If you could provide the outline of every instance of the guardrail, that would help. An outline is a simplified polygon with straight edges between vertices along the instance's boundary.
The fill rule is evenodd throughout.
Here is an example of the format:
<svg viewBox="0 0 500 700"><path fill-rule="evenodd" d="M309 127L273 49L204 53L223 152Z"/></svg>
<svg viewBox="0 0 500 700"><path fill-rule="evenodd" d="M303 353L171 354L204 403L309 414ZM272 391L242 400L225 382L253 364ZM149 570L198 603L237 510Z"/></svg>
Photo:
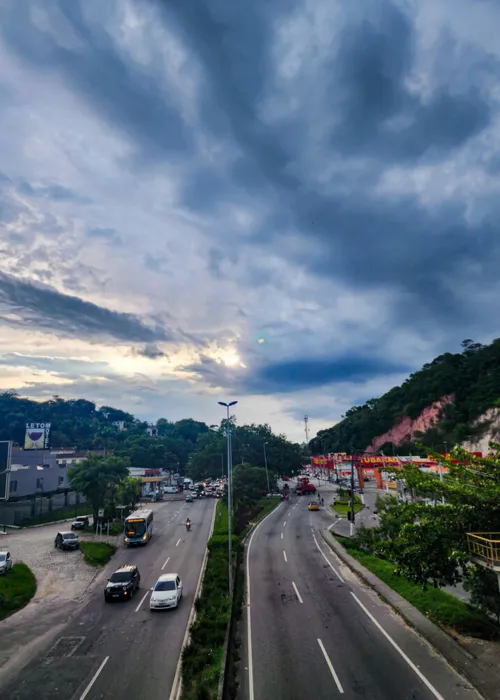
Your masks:
<svg viewBox="0 0 500 700"><path fill-rule="evenodd" d="M493 566L500 567L500 533L476 532L478 533L467 533L467 539L469 551L472 555L486 561L492 562Z"/></svg>

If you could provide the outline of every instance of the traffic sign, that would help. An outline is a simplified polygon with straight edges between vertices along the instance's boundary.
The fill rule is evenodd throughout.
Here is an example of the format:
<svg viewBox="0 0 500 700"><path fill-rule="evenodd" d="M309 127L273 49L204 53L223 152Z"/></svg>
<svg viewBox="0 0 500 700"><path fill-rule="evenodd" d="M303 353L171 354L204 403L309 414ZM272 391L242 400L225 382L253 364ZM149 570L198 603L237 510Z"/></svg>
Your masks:
<svg viewBox="0 0 500 700"><path fill-rule="evenodd" d="M99 518L103 518L104 516L104 509L102 508L98 510L98 516Z"/></svg>

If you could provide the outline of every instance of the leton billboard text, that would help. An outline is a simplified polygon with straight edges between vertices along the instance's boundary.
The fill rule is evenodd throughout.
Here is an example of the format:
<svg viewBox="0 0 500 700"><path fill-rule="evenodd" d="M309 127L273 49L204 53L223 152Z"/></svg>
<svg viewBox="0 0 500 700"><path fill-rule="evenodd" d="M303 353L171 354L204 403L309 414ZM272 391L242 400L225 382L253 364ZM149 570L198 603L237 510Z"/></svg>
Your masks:
<svg viewBox="0 0 500 700"><path fill-rule="evenodd" d="M24 450L46 450L50 449L50 439L51 423L27 423L26 426L24 446Z"/></svg>

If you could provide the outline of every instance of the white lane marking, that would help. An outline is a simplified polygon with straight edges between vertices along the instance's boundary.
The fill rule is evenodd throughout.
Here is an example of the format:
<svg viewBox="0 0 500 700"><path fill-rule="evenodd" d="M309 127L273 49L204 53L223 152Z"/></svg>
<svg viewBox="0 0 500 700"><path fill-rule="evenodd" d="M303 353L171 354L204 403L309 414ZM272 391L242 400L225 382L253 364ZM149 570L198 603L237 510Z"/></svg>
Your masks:
<svg viewBox="0 0 500 700"><path fill-rule="evenodd" d="M326 662L334 679L338 689L340 693L344 693L343 688L335 671L322 642L319 638L317 640L321 650L323 653Z"/></svg>
<svg viewBox="0 0 500 700"><path fill-rule="evenodd" d="M170 559L170 557L168 557L161 568L162 572L163 570L167 564Z"/></svg>
<svg viewBox="0 0 500 700"><path fill-rule="evenodd" d="M302 599L295 583L295 582L292 581L292 585L298 598L300 603L303 604L303 600Z"/></svg>
<svg viewBox="0 0 500 700"><path fill-rule="evenodd" d="M246 561L247 581L247 643L248 655L249 689L249 700L255 700L254 691L253 658L252 643L251 620L251 607L250 603L251 599L250 595L251 591L250 587L251 585L250 569L249 565L250 559L250 553L251 547L255 534L264 521L276 511L274 509L260 521L254 529L252 533L248 544ZM279 510L280 504L277 507Z"/></svg>
<svg viewBox="0 0 500 700"><path fill-rule="evenodd" d="M286 552L287 551L283 550L283 554L285 562L287 562L287 557Z"/></svg>
<svg viewBox="0 0 500 700"><path fill-rule="evenodd" d="M281 539L285 538L284 537L284 533L282 531L281 535Z"/></svg>
<svg viewBox="0 0 500 700"><path fill-rule="evenodd" d="M177 541L176 546L177 547L181 541L181 538Z"/></svg>
<svg viewBox="0 0 500 700"><path fill-rule="evenodd" d="M135 610L135 612L138 612L147 596L149 595L149 591L148 589L138 605Z"/></svg>
<svg viewBox="0 0 500 700"><path fill-rule="evenodd" d="M90 682L81 696L79 700L85 700L92 687L106 664L110 657L108 655L103 661L92 678Z"/></svg>
<svg viewBox="0 0 500 700"><path fill-rule="evenodd" d="M351 590L351 594L361 608L389 642L407 663L410 667L422 681L434 696L438 700L444 700L443 696L439 693L418 668L405 653L385 630L354 593Z"/></svg>
<svg viewBox="0 0 500 700"><path fill-rule="evenodd" d="M315 536L313 534L313 538L316 546L324 558L327 563L342 583L345 583L344 579L331 563L319 545Z"/></svg>
<svg viewBox="0 0 500 700"><path fill-rule="evenodd" d="M328 528L328 530L332 531L330 530L342 519L340 518L339 518L333 522Z"/></svg>
<svg viewBox="0 0 500 700"><path fill-rule="evenodd" d="M283 527L287 526L286 525L286 521L287 523L286 519L283 524Z"/></svg>

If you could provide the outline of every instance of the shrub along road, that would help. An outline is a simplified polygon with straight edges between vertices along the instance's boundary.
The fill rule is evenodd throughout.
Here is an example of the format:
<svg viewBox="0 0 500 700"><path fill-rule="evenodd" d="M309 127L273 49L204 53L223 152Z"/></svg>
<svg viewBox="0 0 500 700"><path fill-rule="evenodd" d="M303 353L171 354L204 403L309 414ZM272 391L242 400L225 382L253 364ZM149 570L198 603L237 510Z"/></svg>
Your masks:
<svg viewBox="0 0 500 700"><path fill-rule="evenodd" d="M294 498L263 521L254 533L249 545L247 579L250 584L250 595L242 632L244 641L240 669L241 698L252 700L271 698L275 700L298 700L308 697L325 700L342 695L347 698L367 697L371 700L441 700L449 698L479 700L480 696L393 613L391 609L335 559L318 533L332 522L332 517L327 508L311 513L307 509L307 499ZM249 639L249 618L251 622L251 639Z"/></svg>
<svg viewBox="0 0 500 700"><path fill-rule="evenodd" d="M162 504L155 512L153 537L147 546L135 549L120 548L93 585L84 604L75 606L75 611L56 639L52 639L15 678L3 685L0 677L0 696L22 700L80 700L90 686L85 700L131 698L142 700L169 696L177 665L207 542L215 501L207 499L191 504L176 502ZM124 603L104 604L103 590L106 579L115 568L126 563L135 563L141 572L141 587L133 599ZM178 609L151 613L149 609L150 590L161 573L178 572L184 583L184 596ZM184 523L188 514L192 521L192 531L186 532Z"/></svg>

